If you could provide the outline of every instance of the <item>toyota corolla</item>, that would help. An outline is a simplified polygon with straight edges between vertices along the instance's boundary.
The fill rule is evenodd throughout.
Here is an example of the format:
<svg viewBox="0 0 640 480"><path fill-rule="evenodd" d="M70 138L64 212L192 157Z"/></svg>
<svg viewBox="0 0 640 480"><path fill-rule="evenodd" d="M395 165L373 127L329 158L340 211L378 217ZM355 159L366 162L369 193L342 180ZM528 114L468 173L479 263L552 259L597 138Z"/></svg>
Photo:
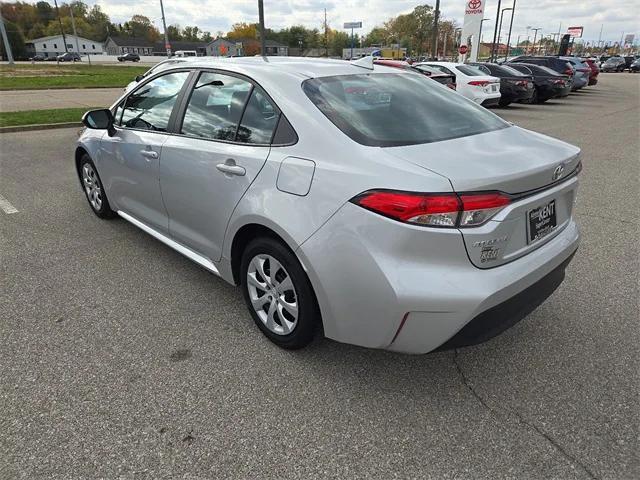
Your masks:
<svg viewBox="0 0 640 480"><path fill-rule="evenodd" d="M273 57L228 59L204 59L171 66L142 80L107 110L88 111L75 153L75 168L90 207L100 219L120 216L226 281L240 286L255 325L272 341L283 348L303 348L320 332L331 339L363 346L412 353L471 344L491 338L527 315L558 288L580 239L572 213L581 165L578 147L514 126L469 100L418 73L373 64L370 58L352 62Z"/></svg>

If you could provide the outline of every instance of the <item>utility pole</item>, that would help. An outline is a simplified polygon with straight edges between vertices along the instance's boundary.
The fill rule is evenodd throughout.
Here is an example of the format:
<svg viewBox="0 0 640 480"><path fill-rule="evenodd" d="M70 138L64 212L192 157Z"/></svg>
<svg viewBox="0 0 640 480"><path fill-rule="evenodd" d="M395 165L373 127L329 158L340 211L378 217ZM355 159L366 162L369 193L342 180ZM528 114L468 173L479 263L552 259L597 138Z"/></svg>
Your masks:
<svg viewBox="0 0 640 480"><path fill-rule="evenodd" d="M499 46L501 38L502 21L503 21L504 12L508 10L513 10L513 7L509 7L507 8L502 9L500 17L499 27L498 32L498 47L496 50L495 58L492 58L491 61L497 60L498 55L499 51Z"/></svg>
<svg viewBox="0 0 640 480"><path fill-rule="evenodd" d="M437 59L437 49L438 29L438 25L440 10L439 11L440 0L436 0L436 5L435 10L432 36L431 55Z"/></svg>
<svg viewBox="0 0 640 480"><path fill-rule="evenodd" d="M162 0L160 0L161 14L164 32L165 46L166 51L167 53L167 57L171 57L172 53L171 52L171 46L169 41L168 36L164 11L163 4Z"/></svg>
<svg viewBox="0 0 640 480"><path fill-rule="evenodd" d="M601 24L601 27L598 39L598 43L597 45L598 49L600 48L602 36L603 28L603 24Z"/></svg>
<svg viewBox="0 0 640 480"><path fill-rule="evenodd" d="M498 0L496 18L493 41L491 48L490 59L490 61L492 61L494 57L494 53L496 48L496 43L497 39L498 29L499 22L501 10L500 11L501 5L501 0Z"/></svg>
<svg viewBox="0 0 640 480"><path fill-rule="evenodd" d="M511 15L509 30L507 42L507 49L505 57L505 62L508 61L508 57L510 52L510 42L512 30L513 20L515 14L516 0L514 0L512 8Z"/></svg>
<svg viewBox="0 0 640 480"><path fill-rule="evenodd" d="M65 53L69 52L68 51L67 47L66 38L62 24L59 12L58 3L57 5L57 0L54 0L54 2L56 13L59 23L61 34L63 38L64 47L65 49Z"/></svg>
<svg viewBox="0 0 640 480"><path fill-rule="evenodd" d="M77 53L80 54L79 44L78 39L73 12L73 3L70 3L69 6L70 16L72 24L73 33L75 38Z"/></svg>
<svg viewBox="0 0 640 480"><path fill-rule="evenodd" d="M6 31L3 18L0 12L0 31L4 45L7 56L9 66L14 64L14 60L11 48Z"/></svg>
<svg viewBox="0 0 640 480"><path fill-rule="evenodd" d="M258 0L259 20L259 29L261 45L261 55L266 57L266 41L265 34L264 19L264 15L263 0Z"/></svg>

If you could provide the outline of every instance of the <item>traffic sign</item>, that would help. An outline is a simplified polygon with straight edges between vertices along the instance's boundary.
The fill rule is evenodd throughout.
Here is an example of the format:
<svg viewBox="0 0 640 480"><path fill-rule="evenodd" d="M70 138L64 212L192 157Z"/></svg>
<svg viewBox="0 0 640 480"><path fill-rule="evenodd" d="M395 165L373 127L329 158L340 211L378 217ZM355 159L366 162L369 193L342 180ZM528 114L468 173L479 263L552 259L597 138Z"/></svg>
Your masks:
<svg viewBox="0 0 640 480"><path fill-rule="evenodd" d="M351 29L362 28L362 23L361 21L359 22L345 22L344 25L344 29Z"/></svg>
<svg viewBox="0 0 640 480"><path fill-rule="evenodd" d="M467 53L468 51L468 46L466 45L461 45L458 50L461 55L463 55Z"/></svg>

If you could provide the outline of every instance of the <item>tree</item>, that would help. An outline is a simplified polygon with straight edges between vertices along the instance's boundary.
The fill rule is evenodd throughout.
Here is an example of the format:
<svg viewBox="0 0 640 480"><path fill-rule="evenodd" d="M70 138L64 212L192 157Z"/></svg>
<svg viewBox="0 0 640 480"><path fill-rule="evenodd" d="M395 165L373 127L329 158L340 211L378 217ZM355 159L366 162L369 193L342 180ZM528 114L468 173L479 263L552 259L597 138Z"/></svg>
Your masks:
<svg viewBox="0 0 640 480"><path fill-rule="evenodd" d="M152 23L148 17L137 14L132 16L132 18L122 26L125 34L132 37L144 38L151 42L154 42L160 39L160 32Z"/></svg>
<svg viewBox="0 0 640 480"><path fill-rule="evenodd" d="M106 40L109 31L114 29L110 21L109 16L102 11L100 5L96 4L87 12L86 19L92 28L92 32L89 38L96 41L102 41Z"/></svg>
<svg viewBox="0 0 640 480"><path fill-rule="evenodd" d="M5 19L5 27L9 43L11 48L14 59L26 59L26 50L24 36L18 25ZM2 59L8 59L5 50L4 42L0 40L0 55Z"/></svg>
<svg viewBox="0 0 640 480"><path fill-rule="evenodd" d="M249 24L242 22L232 25L232 29L227 34L227 39L258 39L257 28L257 24Z"/></svg>
<svg viewBox="0 0 640 480"><path fill-rule="evenodd" d="M169 40L172 41L179 41L183 39L181 31L181 28L179 24L175 24L167 26L167 35Z"/></svg>
<svg viewBox="0 0 640 480"><path fill-rule="evenodd" d="M385 44L386 40L389 35L388 31L382 27L375 27L365 36L364 43L366 46L377 45L381 46Z"/></svg>
<svg viewBox="0 0 640 480"><path fill-rule="evenodd" d="M183 39L187 41L196 42L200 40L199 36L201 32L198 26L186 26L182 31L182 35Z"/></svg>

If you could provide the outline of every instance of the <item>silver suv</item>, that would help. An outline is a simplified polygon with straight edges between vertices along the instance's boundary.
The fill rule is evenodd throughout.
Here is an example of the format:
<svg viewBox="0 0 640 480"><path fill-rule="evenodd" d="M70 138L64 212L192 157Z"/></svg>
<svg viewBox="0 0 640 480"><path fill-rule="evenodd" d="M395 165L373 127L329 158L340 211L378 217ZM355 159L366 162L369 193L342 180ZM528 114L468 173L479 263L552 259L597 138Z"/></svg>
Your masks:
<svg viewBox="0 0 640 480"><path fill-rule="evenodd" d="M302 348L320 328L328 338L369 347L419 353L486 340L519 320L548 297L563 280L565 268L578 247L579 233L572 215L580 167L578 147L514 126L422 74L373 64L371 57L353 62L271 57L267 58L205 59L175 65L148 77L108 109L87 112L74 159L80 182L93 211L101 218L122 217L226 281L241 286L250 313L262 333L284 348Z"/></svg>

